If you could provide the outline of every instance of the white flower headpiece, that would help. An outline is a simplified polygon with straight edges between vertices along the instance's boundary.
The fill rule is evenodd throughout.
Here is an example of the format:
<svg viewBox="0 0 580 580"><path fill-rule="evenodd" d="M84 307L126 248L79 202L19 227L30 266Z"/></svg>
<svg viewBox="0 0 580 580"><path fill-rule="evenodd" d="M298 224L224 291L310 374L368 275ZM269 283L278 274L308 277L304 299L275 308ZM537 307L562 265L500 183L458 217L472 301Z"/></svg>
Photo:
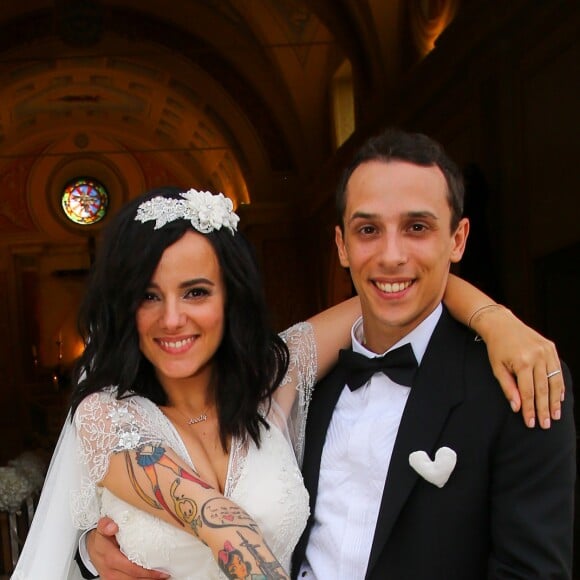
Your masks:
<svg viewBox="0 0 580 580"><path fill-rule="evenodd" d="M233 202L221 193L215 195L207 191L198 191L192 188L186 192L180 194L183 199L177 199L158 196L141 204L138 208L135 220L142 222L155 220L154 229L159 229L168 223L180 219L190 220L192 225L198 232L206 234L224 227L228 228L232 234L236 231L239 217L233 210Z"/></svg>

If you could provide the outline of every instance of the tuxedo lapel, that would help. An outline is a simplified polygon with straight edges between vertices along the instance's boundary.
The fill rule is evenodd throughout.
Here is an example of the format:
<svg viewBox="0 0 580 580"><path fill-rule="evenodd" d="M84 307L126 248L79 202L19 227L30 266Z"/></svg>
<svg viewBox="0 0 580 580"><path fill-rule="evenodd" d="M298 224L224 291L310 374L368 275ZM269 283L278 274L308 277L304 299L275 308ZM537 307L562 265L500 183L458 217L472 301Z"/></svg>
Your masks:
<svg viewBox="0 0 580 580"><path fill-rule="evenodd" d="M464 337L454 329L456 323L444 309L440 320L432 336L416 376L402 417L388 471L367 571L367 577L373 568L394 527L396 521L419 476L409 465L409 453L419 450L424 450L433 458L439 435L452 408L463 399L463 384L462 373L464 345Z"/></svg>

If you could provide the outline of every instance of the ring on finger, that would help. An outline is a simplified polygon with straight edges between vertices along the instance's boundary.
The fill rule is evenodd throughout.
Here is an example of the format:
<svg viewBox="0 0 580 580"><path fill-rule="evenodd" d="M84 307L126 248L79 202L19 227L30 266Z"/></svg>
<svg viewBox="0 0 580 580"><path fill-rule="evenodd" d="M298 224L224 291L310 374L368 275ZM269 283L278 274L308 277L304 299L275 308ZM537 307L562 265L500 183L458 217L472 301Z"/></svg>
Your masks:
<svg viewBox="0 0 580 580"><path fill-rule="evenodd" d="M548 373L547 375L547 379L549 379L554 376L561 373L561 370L558 369Z"/></svg>

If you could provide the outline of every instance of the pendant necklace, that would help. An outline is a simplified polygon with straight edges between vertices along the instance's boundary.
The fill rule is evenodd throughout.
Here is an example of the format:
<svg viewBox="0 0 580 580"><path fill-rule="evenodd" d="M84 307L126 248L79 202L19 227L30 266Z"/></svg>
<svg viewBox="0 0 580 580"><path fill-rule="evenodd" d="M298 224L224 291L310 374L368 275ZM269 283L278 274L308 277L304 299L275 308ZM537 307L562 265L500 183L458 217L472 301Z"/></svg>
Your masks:
<svg viewBox="0 0 580 580"><path fill-rule="evenodd" d="M179 414L184 418L188 425L193 425L206 421L208 417L207 414L207 409L198 415L194 417L188 417L183 413L176 407L174 407Z"/></svg>
<svg viewBox="0 0 580 580"><path fill-rule="evenodd" d="M207 414L203 411L201 414L196 417L189 418L187 421L188 426L189 425L194 425L198 423L203 422L207 420Z"/></svg>

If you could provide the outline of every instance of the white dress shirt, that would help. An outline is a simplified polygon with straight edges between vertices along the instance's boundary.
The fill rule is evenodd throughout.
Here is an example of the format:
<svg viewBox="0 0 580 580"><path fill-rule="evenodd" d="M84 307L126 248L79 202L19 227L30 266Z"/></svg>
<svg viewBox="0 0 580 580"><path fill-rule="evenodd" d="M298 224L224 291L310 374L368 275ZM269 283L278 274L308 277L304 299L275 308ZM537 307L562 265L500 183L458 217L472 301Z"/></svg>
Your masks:
<svg viewBox="0 0 580 580"><path fill-rule="evenodd" d="M314 514L314 521L306 551L306 558L297 577L312 580L343 579L357 580L365 577L387 473L400 422L411 388L395 383L382 372L373 375L365 385L353 392L346 385L341 393L331 419L322 453L317 497ZM441 303L435 310L413 330L388 350L392 350L409 342L419 365L442 312ZM354 351L369 357L379 356L364 347L363 323L361 318L352 327L352 347Z"/></svg>

